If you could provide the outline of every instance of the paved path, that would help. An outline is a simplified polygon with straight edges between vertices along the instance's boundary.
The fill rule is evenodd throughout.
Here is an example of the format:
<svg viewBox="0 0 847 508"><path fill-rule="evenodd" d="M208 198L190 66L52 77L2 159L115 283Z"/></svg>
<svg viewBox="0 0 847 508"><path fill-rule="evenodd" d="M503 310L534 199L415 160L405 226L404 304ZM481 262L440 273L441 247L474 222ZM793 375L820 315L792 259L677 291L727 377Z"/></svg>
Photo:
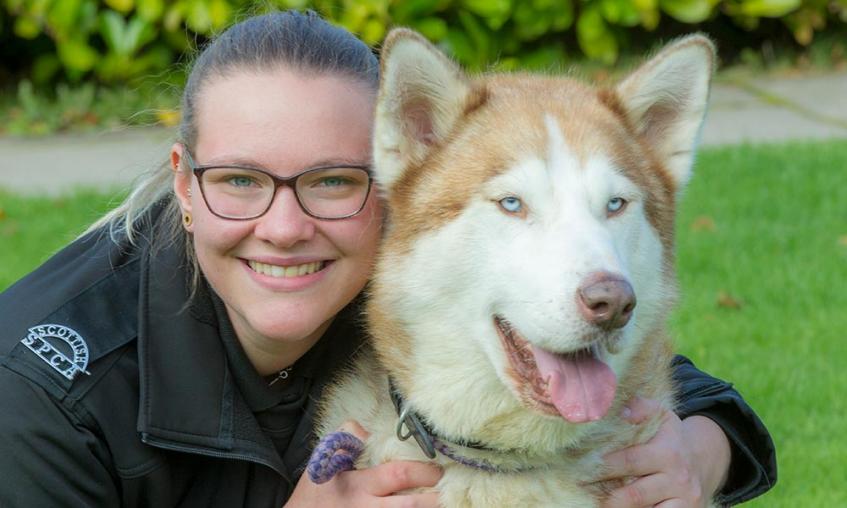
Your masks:
<svg viewBox="0 0 847 508"><path fill-rule="evenodd" d="M745 80L720 77L713 90L710 108L702 134L702 141L705 146L746 142L773 142L791 139L812 139L843 138L847 143L847 72L829 75L778 79L765 78ZM172 131L158 128L144 128L103 134L63 135L39 139L0 138L0 187L13 189L17 192L58 194L79 187L112 188L126 185L138 174L165 162L172 142Z"/></svg>

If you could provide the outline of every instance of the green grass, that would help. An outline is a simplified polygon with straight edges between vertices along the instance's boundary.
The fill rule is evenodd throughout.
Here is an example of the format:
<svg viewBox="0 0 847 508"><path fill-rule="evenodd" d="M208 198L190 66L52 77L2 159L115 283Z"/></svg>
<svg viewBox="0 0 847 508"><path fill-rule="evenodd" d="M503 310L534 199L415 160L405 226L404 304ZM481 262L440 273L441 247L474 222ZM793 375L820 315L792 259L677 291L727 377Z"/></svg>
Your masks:
<svg viewBox="0 0 847 508"><path fill-rule="evenodd" d="M837 142L736 147L702 152L693 180L684 197L678 224L678 266L683 300L671 323L680 350L697 361L700 367L735 384L766 423L778 448L779 482L773 491L749 506L774 507L824 507L847 506L847 404L842 390L847 386L847 349L847 142Z"/></svg>
<svg viewBox="0 0 847 508"><path fill-rule="evenodd" d="M847 477L844 472L847 455L847 400L841 392L847 387L845 343L847 331L847 144L843 141L747 146L705 150L699 157L694 178L683 198L678 225L678 261L682 298L671 324L680 349L705 370L734 383L766 422L776 443L780 469L778 485L769 493L747 505L753 507L847 507ZM102 194L80 193L58 199L26 198L0 192L0 271L0 290L22 276L75 236L108 207L111 197Z"/></svg>
<svg viewBox="0 0 847 508"><path fill-rule="evenodd" d="M118 203L118 193L107 194L82 190L59 197L25 197L0 189L0 292L18 279L41 264L52 255L84 231L88 225L101 216L111 207Z"/></svg>

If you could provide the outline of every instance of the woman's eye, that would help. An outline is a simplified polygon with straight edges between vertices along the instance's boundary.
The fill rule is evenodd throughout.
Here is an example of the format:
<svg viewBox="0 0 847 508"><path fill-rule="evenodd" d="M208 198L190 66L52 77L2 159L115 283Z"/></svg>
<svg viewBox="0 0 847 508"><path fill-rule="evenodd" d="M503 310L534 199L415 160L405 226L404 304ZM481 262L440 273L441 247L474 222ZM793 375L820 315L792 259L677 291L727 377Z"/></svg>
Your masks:
<svg viewBox="0 0 847 508"><path fill-rule="evenodd" d="M501 208L505 211L513 214L522 212L523 205L522 201L518 198L513 196L509 196L502 199L498 202Z"/></svg>
<svg viewBox="0 0 847 508"><path fill-rule="evenodd" d="M340 177L328 177L320 180L319 185L327 187L335 187L347 184L346 180Z"/></svg>
<svg viewBox="0 0 847 508"><path fill-rule="evenodd" d="M229 180L232 185L236 187L248 187L253 184L253 180L251 178L243 176L232 176Z"/></svg>
<svg viewBox="0 0 847 508"><path fill-rule="evenodd" d="M621 212L625 207L627 203L625 199L618 197L614 197L607 202L607 212L610 216Z"/></svg>

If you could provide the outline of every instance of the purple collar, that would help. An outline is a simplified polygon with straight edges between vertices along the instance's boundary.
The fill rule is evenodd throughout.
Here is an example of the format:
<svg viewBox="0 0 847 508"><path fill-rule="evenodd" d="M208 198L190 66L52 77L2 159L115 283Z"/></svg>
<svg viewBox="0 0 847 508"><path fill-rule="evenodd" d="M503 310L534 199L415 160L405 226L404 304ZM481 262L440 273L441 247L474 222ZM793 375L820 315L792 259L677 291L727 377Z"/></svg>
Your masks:
<svg viewBox="0 0 847 508"><path fill-rule="evenodd" d="M413 437L426 456L433 460L436 456L436 451L456 462L465 466L491 473L513 473L527 471L530 467L505 468L496 465L484 459L475 459L458 454L454 447L458 446L478 450L493 452L500 451L496 449L475 441L464 441L452 442L437 436L433 430L404 401L391 377L389 375L389 393L399 418L396 427L396 435L402 442Z"/></svg>

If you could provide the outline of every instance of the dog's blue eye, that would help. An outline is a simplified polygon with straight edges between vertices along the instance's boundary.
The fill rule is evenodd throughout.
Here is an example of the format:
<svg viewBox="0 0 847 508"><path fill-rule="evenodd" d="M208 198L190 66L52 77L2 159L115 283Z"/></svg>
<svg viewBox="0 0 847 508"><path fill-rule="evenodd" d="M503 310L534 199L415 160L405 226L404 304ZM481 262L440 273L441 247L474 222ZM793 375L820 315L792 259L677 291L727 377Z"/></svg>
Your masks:
<svg viewBox="0 0 847 508"><path fill-rule="evenodd" d="M510 213L517 213L521 211L523 207L522 201L518 198L513 196L509 196L504 198L499 201L500 206L506 211Z"/></svg>
<svg viewBox="0 0 847 508"><path fill-rule="evenodd" d="M611 199L607 203L607 212L610 214L615 214L621 211L626 205L627 201L620 197L616 197Z"/></svg>

